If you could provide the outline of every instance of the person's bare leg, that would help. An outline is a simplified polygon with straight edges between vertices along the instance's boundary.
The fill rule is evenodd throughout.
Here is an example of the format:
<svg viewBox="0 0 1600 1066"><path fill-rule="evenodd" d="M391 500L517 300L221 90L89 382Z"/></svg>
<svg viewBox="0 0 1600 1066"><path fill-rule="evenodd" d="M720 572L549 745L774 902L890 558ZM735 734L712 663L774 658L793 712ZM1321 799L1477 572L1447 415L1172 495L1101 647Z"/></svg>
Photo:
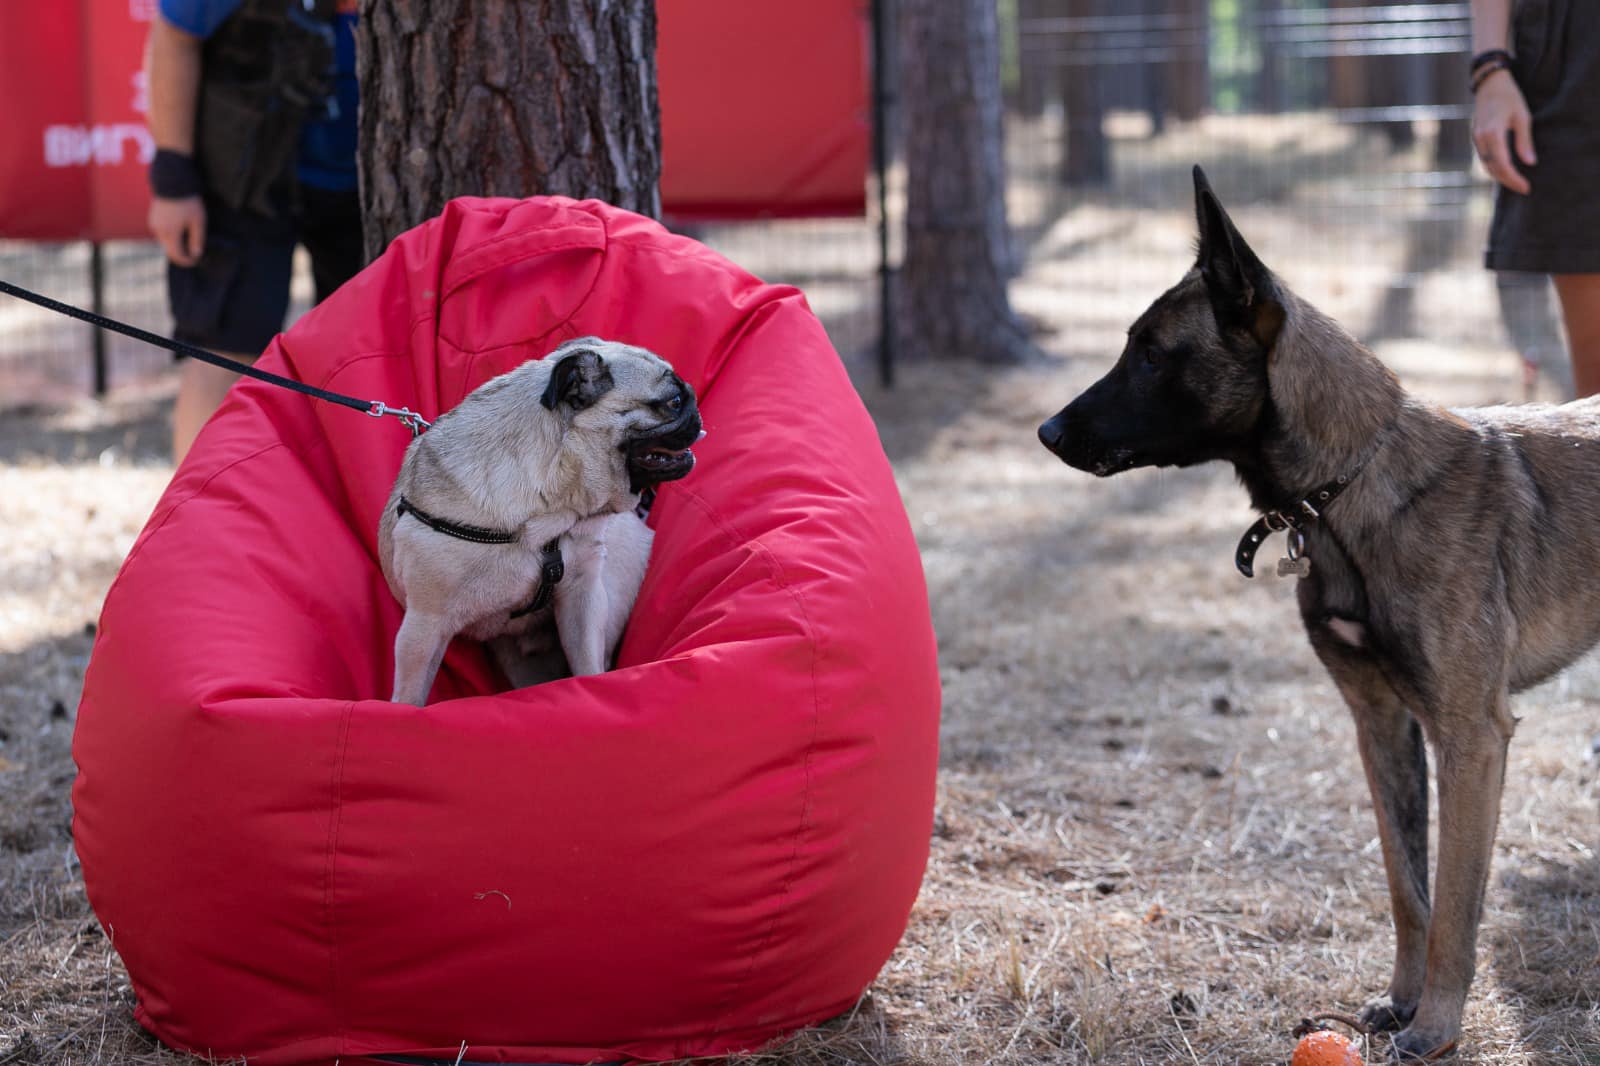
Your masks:
<svg viewBox="0 0 1600 1066"><path fill-rule="evenodd" d="M181 365L179 389L174 407L172 448L175 465L181 462L203 426L225 397L238 374L189 357ZM218 352L227 358L253 365L256 356Z"/></svg>
<svg viewBox="0 0 1600 1066"><path fill-rule="evenodd" d="M1572 362L1576 396L1583 397L1600 393L1600 274L1556 274L1553 279L1559 298Z"/></svg>

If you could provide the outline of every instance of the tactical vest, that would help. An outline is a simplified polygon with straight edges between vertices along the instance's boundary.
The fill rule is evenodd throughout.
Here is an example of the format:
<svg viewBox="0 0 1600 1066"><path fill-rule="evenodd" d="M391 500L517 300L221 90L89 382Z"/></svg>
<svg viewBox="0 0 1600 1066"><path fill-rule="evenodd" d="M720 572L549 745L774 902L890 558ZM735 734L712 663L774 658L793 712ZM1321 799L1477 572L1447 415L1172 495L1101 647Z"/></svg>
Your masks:
<svg viewBox="0 0 1600 1066"><path fill-rule="evenodd" d="M209 194L229 207L271 217L289 210L297 195L296 164L302 126L308 115L316 116L334 90L334 40L335 0L245 0L204 43L196 128L195 156Z"/></svg>

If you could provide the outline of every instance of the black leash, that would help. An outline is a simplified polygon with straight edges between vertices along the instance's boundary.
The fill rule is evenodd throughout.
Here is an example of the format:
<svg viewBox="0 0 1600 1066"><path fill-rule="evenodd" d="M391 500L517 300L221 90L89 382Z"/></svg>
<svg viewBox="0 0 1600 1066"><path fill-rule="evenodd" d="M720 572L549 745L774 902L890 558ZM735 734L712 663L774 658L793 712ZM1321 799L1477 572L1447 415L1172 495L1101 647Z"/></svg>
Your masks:
<svg viewBox="0 0 1600 1066"><path fill-rule="evenodd" d="M381 401L364 401L276 374L249 365L53 299L0 279L0 291L63 315L219 367L325 401L342 405L375 417L394 414L416 437L432 424L407 408L393 408ZM402 496L397 509L398 517L409 513L436 531L463 540L485 544L510 543L518 539L520 534L455 523L426 513ZM556 538L541 547L541 584L532 602L510 614L513 618L546 608L553 597L554 588L564 575L564 564ZM641 518L648 509L648 499L641 497Z"/></svg>
<svg viewBox="0 0 1600 1066"><path fill-rule="evenodd" d="M0 279L0 291L71 318L186 356L319 399L351 408L375 417L394 415L416 435L431 425L421 415L406 408L392 408L378 400L366 401L320 388L223 357L187 343L176 341L128 324L50 298Z"/></svg>

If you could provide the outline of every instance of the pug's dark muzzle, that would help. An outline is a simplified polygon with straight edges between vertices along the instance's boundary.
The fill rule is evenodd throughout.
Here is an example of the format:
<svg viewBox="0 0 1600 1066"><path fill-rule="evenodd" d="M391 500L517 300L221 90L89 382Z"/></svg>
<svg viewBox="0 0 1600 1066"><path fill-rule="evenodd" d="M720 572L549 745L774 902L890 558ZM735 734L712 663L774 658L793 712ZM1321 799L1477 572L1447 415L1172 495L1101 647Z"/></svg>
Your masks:
<svg viewBox="0 0 1600 1066"><path fill-rule="evenodd" d="M690 448L702 436L702 423L696 406L691 399L674 421L631 440L624 447L632 490L637 492L649 486L681 479L693 469L695 458Z"/></svg>

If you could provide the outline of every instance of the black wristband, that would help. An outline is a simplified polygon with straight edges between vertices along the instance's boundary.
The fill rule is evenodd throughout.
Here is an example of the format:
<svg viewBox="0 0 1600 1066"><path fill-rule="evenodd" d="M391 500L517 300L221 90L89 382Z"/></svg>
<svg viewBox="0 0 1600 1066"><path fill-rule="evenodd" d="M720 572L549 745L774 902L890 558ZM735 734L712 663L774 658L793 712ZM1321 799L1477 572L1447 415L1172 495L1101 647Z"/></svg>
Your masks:
<svg viewBox="0 0 1600 1066"><path fill-rule="evenodd" d="M155 196L164 199L183 199L201 195L203 185L199 171L192 157L169 149L157 149L149 169L149 179L151 190Z"/></svg>
<svg viewBox="0 0 1600 1066"><path fill-rule="evenodd" d="M1485 64L1498 60L1509 66L1513 58L1510 52L1504 49L1490 49L1479 53L1472 58L1469 69L1471 73L1476 74Z"/></svg>
<svg viewBox="0 0 1600 1066"><path fill-rule="evenodd" d="M1494 73L1504 70L1510 73L1510 61L1503 58L1495 57L1473 69L1469 82L1470 92L1475 96L1481 87Z"/></svg>

